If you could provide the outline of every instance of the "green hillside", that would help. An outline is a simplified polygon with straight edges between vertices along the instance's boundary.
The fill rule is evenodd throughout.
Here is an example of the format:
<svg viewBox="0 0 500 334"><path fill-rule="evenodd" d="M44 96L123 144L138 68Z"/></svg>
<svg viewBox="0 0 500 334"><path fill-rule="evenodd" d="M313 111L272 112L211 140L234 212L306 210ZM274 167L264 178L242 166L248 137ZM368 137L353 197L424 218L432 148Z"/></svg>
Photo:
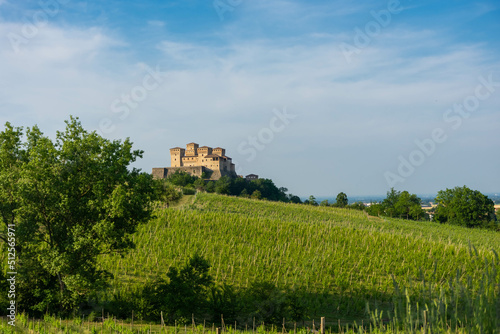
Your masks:
<svg viewBox="0 0 500 334"><path fill-rule="evenodd" d="M498 233L430 223L368 217L363 211L280 203L230 197L211 194L198 194L192 201L175 208L158 210L156 219L140 227L134 238L137 247L123 258L111 256L101 258L102 267L114 273L114 279L108 296L138 292L145 283L165 274L171 266L180 267L196 252L211 262L211 273L219 284L226 283L238 288L246 288L255 282L271 282L280 289L300 292L307 309L308 319L325 315L328 319L359 320L368 318L366 311L367 302L372 310L376 307L387 312L394 308L395 294L405 294L403 286L407 288L406 295L412 301L431 304L432 299L450 295L455 286L451 281L463 284L472 299L486 270L497 263L500 250L500 238ZM500 272L494 272L487 277L500 283ZM395 281L401 290L395 291ZM492 292L498 297L498 289Z"/></svg>

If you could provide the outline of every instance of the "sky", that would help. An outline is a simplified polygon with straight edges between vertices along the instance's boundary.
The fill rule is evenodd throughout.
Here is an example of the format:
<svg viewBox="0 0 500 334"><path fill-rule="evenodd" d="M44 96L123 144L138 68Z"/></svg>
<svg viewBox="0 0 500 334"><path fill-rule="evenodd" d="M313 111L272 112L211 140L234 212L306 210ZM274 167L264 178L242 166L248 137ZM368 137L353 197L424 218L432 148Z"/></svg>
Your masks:
<svg viewBox="0 0 500 334"><path fill-rule="evenodd" d="M79 117L85 128L112 140L130 138L136 149L144 150L144 156L133 165L149 173L153 167L170 167L169 149L195 142L201 146L224 147L241 175L253 173L273 181L298 196L333 196L342 191L349 196L385 194L391 187L419 194L434 194L443 189L466 185L484 193L500 193L500 3L496 1L413 1L277 0L87 1L65 0L0 0L0 123L28 127L37 124L46 135L53 137L71 115Z"/></svg>

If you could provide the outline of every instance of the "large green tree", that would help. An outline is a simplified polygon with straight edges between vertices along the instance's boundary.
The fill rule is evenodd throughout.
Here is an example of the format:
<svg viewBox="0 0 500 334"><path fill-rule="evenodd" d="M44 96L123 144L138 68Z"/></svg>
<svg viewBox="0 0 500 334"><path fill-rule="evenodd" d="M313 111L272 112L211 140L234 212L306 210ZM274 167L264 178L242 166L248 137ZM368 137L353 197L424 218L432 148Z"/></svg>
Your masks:
<svg viewBox="0 0 500 334"><path fill-rule="evenodd" d="M166 312L165 315L170 322L179 321L188 323L191 318L192 314L198 314L201 312L205 312L208 306L208 298L212 287L214 287L214 278L209 274L210 264L206 259L196 253L181 269L170 267L167 273L168 281L163 278L159 278L147 285L142 292L143 298L146 302L141 312L147 317L154 319L158 319L162 310Z"/></svg>
<svg viewBox="0 0 500 334"><path fill-rule="evenodd" d="M470 227L486 227L494 223L495 217L494 202L477 190L472 190L465 186L439 191L435 201L437 205L435 212L435 220L441 223L446 223Z"/></svg>
<svg viewBox="0 0 500 334"><path fill-rule="evenodd" d="M398 191L392 188L387 193L386 199L379 203L373 203L366 209L368 214L376 216L381 215L392 217L395 217L418 220L424 216L424 212L421 207L422 203L421 199L416 194L411 194L407 191Z"/></svg>
<svg viewBox="0 0 500 334"><path fill-rule="evenodd" d="M382 202L383 208L384 206L385 215L391 217L395 216L397 214L395 206L399 199L400 193L401 192L397 191L393 188L392 188L387 192L387 196Z"/></svg>
<svg viewBox="0 0 500 334"><path fill-rule="evenodd" d="M407 190L400 193L394 206L395 213L401 218L417 220L424 215L424 211L421 207L422 203L421 199L414 194L410 194Z"/></svg>
<svg viewBox="0 0 500 334"><path fill-rule="evenodd" d="M348 204L348 199L347 195L343 192L341 192L337 195L336 200L336 206L342 208L347 206Z"/></svg>
<svg viewBox="0 0 500 334"><path fill-rule="evenodd" d="M24 130L7 123L0 136L0 240L7 241L7 225L15 225L17 243L18 305L20 309L43 312L60 311L70 311L86 300L93 292L105 287L109 275L98 267L97 263L99 255L124 252L133 245L131 237L138 224L148 219L152 213L151 202L159 197L162 190L149 174L142 173L136 169L128 169L131 164L144 153L139 150L132 150L132 144L127 138L124 142L104 139L95 132L90 133L84 130L78 118L71 117L66 123L65 131L57 133L54 141L45 136L37 126Z"/></svg>

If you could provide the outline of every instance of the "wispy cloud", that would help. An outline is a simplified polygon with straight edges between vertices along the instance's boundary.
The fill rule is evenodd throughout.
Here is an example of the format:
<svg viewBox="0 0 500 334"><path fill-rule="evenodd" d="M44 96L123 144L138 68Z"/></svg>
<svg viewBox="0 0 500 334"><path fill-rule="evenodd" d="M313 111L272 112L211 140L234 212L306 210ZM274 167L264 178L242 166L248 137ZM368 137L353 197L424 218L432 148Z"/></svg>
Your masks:
<svg viewBox="0 0 500 334"><path fill-rule="evenodd" d="M153 27L158 27L160 28L165 26L165 22L164 21L154 20L150 20L152 21L148 21L148 25L152 26Z"/></svg>

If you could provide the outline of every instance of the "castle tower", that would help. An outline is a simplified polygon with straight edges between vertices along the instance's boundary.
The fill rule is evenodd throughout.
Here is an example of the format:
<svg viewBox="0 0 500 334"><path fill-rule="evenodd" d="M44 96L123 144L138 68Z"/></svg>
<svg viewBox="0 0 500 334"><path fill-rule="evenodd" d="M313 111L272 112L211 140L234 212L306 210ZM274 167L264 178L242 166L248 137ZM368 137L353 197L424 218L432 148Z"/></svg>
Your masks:
<svg viewBox="0 0 500 334"><path fill-rule="evenodd" d="M225 149L224 149L220 147L216 147L218 148L214 148L212 152L213 152L213 154L221 156L225 156Z"/></svg>
<svg viewBox="0 0 500 334"><path fill-rule="evenodd" d="M171 161L171 167L181 167L183 166L182 159L185 155L185 149L179 147L175 147L175 148L170 149Z"/></svg>
<svg viewBox="0 0 500 334"><path fill-rule="evenodd" d="M212 153L212 148L207 146L205 146L198 148L198 151L199 159L201 159L205 156L213 154Z"/></svg>
<svg viewBox="0 0 500 334"><path fill-rule="evenodd" d="M198 152L197 152L199 145L195 143L188 143L186 147L186 156L197 156Z"/></svg>

